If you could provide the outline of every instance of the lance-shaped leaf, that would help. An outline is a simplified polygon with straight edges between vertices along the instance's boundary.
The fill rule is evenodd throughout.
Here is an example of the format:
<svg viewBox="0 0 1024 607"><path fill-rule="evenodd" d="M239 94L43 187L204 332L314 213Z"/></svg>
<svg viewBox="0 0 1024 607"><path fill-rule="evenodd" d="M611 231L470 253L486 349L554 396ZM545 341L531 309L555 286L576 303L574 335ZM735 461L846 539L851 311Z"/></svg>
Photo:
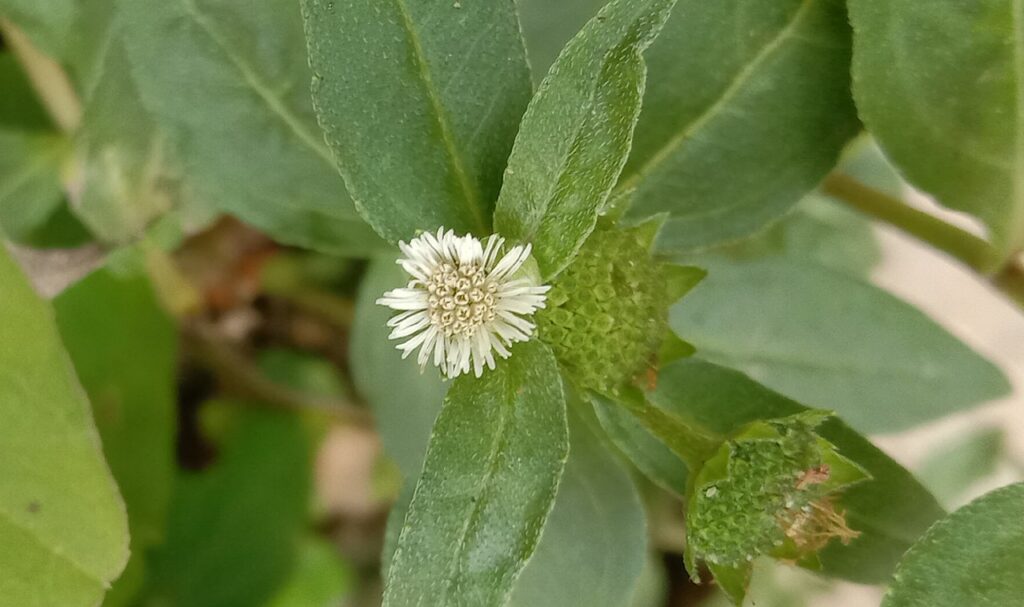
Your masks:
<svg viewBox="0 0 1024 607"><path fill-rule="evenodd" d="M245 3L204 0L135 0L121 4L126 51L143 105L169 137L197 198L213 208L237 215L282 242L345 254L365 254L383 245L356 213L317 126L307 86L309 75L299 8L293 0L272 0ZM158 142L143 146L134 141L129 148L151 155Z"/></svg>
<svg viewBox="0 0 1024 607"><path fill-rule="evenodd" d="M415 490L387 576L384 598L385 607L471 605L484 607L504 605L513 584L533 552L550 511L568 453L568 432L561 380L552 352L537 340L515 346L511 357L481 378L463 376L455 381L435 424L422 473Z"/></svg>
<svg viewBox="0 0 1024 607"><path fill-rule="evenodd" d="M124 505L104 460L86 397L65 354L50 307L35 294L4 248L0 246L0 361L0 453L4 471L0 478L0 598L9 605L86 607L98 605L111 581L120 573L128 557L128 531Z"/></svg>
<svg viewBox="0 0 1024 607"><path fill-rule="evenodd" d="M936 524L909 550L897 569L889 591L882 603L882 607L1001 607L1020 604L1024 591L1024 578L1021 574L1021 565L1024 561L1024 482L992 491L950 515Z"/></svg>
<svg viewBox="0 0 1024 607"><path fill-rule="evenodd" d="M83 386L90 397L104 452L126 503L129 519L132 553L126 572L119 578L106 598L105 605L125 605L142 581L147 549L163 540L175 466L177 352L178 336L173 323L160 307L148 281L142 276L120 276L107 268L95 272L59 295L53 303L62 338Z"/></svg>
<svg viewBox="0 0 1024 607"><path fill-rule="evenodd" d="M889 431L906 428L1008 393L1009 386L1001 371L919 311L865 281L802 260L778 258L739 263L710 263L708 278L671 311L670 323L674 330L695 345L703 358L742 370L765 385L810 406L833 410L862 432Z"/></svg>
<svg viewBox="0 0 1024 607"><path fill-rule="evenodd" d="M664 31L647 54L651 75L632 153L617 191L635 190L632 214L638 218L669 210L673 215L658 238L661 249L690 250L748 236L783 215L833 167L843 146L860 128L849 92L850 30L841 0L731 0L727 1L681 0Z"/></svg>
<svg viewBox="0 0 1024 607"><path fill-rule="evenodd" d="M364 218L387 240L409 239L418 231L443 225L459 232L489 233L493 206L516 129L531 94L530 77L513 1L463 2L444 0L302 0L311 65L313 69L313 97L320 123L350 192Z"/></svg>
<svg viewBox="0 0 1024 607"><path fill-rule="evenodd" d="M854 31L854 91L860 115L894 163L914 185L935 195L942 204L977 216L987 224L996 243L1007 251L1024 245L1024 5L1018 0L982 0L971 2L940 0L921 2L914 0L852 0L849 5Z"/></svg>
<svg viewBox="0 0 1024 607"><path fill-rule="evenodd" d="M676 0L615 1L605 7L567 46L552 67L526 113L509 162L495 214L495 229L504 236L533 243L535 256L544 279L552 277L568 265L593 228L628 155L646 80L646 67L641 53L660 31Z"/></svg>

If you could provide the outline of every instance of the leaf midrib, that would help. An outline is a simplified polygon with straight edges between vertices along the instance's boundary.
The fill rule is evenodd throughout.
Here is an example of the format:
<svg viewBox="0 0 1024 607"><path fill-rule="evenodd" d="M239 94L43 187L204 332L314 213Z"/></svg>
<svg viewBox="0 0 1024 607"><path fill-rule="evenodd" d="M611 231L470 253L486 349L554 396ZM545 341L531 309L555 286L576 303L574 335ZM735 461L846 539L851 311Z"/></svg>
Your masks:
<svg viewBox="0 0 1024 607"><path fill-rule="evenodd" d="M718 99L685 128L670 139L638 169L615 188L614 195L629 191L654 171L680 147L719 114L731 100L738 95L745 85L757 72L758 68L770 58L782 45L787 40L792 37L811 7L818 0L804 0L794 13L789 23L783 28L748 62L743 66Z"/></svg>
<svg viewBox="0 0 1024 607"><path fill-rule="evenodd" d="M478 486L477 496L481 495L491 487L498 468L499 455L506 444L506 430L511 413L508 409L513 408L519 403L517 398L511 406L500 405L501 415L495 431L495 436L487 457L487 469ZM477 499L472 502L472 507L460 532L457 544L457 549L452 555L447 582L445 586L445 602L455 582L457 571L460 567L468 538L470 530L479 517L487 500Z"/></svg>
<svg viewBox="0 0 1024 607"><path fill-rule="evenodd" d="M6 509L0 509L0 520L4 521L12 527L23 532L34 540L38 546L42 548L45 552L52 555L58 560L69 565L71 569L82 575L86 579L95 583L101 591L107 586L107 582L99 577L95 572L90 572L79 562L70 556L59 551L42 540L45 539L34 529L18 522Z"/></svg>
<svg viewBox="0 0 1024 607"><path fill-rule="evenodd" d="M180 0L182 6L187 14L200 29L204 33L210 38L239 73L246 85L250 88L297 138L321 158L332 170L336 170L333 157L326 144L316 138L301 121L273 92L260 78L256 72L229 45L198 7L194 0Z"/></svg>
<svg viewBox="0 0 1024 607"><path fill-rule="evenodd" d="M431 76L422 45L414 25L405 0L394 0L413 51L415 61L424 90L430 103L441 134L441 138L453 173L463 194L462 199L475 226L481 231L481 235L489 232L489 223L482 213L480 206L480 196L469 177L457 148L448 118L443 109L437 88Z"/></svg>

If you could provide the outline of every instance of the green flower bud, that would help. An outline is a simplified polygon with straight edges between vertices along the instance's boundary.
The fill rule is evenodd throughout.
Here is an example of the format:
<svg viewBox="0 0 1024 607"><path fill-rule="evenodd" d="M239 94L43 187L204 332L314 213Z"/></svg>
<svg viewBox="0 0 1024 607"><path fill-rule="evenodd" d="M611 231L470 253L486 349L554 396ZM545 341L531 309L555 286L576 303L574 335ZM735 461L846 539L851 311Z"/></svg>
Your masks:
<svg viewBox="0 0 1024 607"><path fill-rule="evenodd" d="M536 315L539 337L550 345L567 372L580 387L606 393L615 393L619 387L649 368L668 330L668 307L704 277L703 271L659 262L651 257L650 248L659 223L653 222L629 230L601 229L594 232L581 249L572 264L554 280L547 298L547 308Z"/></svg>
<svg viewBox="0 0 1024 607"><path fill-rule="evenodd" d="M846 542L858 534L847 527L842 513L836 506L835 496L843 489L869 477L860 466L839 454L836 447L813 431L829 416L824 412L810 411L789 417L751 423L735 434L708 460L695 477L688 502L687 521L688 538L687 561L691 574L695 574L697 560L704 561L734 600L741 599L748 579L752 560L762 555L807 562L834 537Z"/></svg>

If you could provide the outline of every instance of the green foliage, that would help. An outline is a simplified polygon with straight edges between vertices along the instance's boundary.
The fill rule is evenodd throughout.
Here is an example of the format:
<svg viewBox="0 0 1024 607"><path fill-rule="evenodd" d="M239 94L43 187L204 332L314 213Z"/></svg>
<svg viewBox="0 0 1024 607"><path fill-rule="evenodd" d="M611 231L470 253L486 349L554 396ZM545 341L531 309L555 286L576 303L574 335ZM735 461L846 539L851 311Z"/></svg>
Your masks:
<svg viewBox="0 0 1024 607"><path fill-rule="evenodd" d="M667 600L668 553L682 552L692 578L705 565L728 601L744 601L759 555L859 583L894 581L885 606L1015 604L1022 541L1020 485L997 491L947 518L926 485L954 505L1000 458L1002 429L955 436L921 468L925 486L830 411L864 432L893 432L958 412L1010 390L1003 373L919 312L868 283L881 254L867 213L959 259L1024 304L1024 277L1016 253L1024 244L1024 9L1020 0L845 2L841 0L300 0L0 0L0 528L0 604L39 606L289 607L369 600L380 591L385 605L652 607ZM395 265L394 244L442 226L479 237L496 233L533 252L486 323L515 314L523 339L492 368L445 383L433 367L423 373L388 341L391 311L375 303L384 291L408 284L415 267ZM874 140L912 184L984 223L981 237L902 203L904 185ZM385 504L399 486L405 486L389 516L380 579L369 566ZM465 328L455 354L490 348L492 338ZM36 295L13 259L49 294L65 287L51 306ZM394 337L443 320L415 316ZM799 604L799 587L773 600ZM328 437L314 461L315 438Z"/></svg>
<svg viewBox="0 0 1024 607"><path fill-rule="evenodd" d="M693 250L748 236L785 213L833 167L844 144L855 134L858 124L849 91L850 32L843 3L837 0L741 0L726 2L681 0L659 39L647 52L650 80L631 155L618 190L635 189L632 215L639 218L666 211L672 214L659 238L659 247L668 250Z"/></svg>
<svg viewBox="0 0 1024 607"><path fill-rule="evenodd" d="M411 239L418 231L444 227L481 236L490 232L490 217L501 182L501 173L531 91L529 71L512 0L489 2L410 2L403 0L303 0L303 9L313 73L313 96L320 121L349 191L364 218L387 240Z"/></svg>
<svg viewBox="0 0 1024 607"><path fill-rule="evenodd" d="M479 380L466 375L455 381L436 422L420 476L387 575L384 606L395 606L430 603L436 605L503 605L513 585L533 551L552 506L568 452L565 402L555 360L549 349L536 341L517 345L508 361Z"/></svg>
<svg viewBox="0 0 1024 607"><path fill-rule="evenodd" d="M245 5L204 0L142 0L120 4L125 24L125 44L143 104L167 135L194 187L195 195L214 208L232 213L288 243L335 252L364 253L380 247L379 242L359 219L334 168L333 160L317 128L307 86L309 77L298 5L288 0L276 0Z"/></svg>
<svg viewBox="0 0 1024 607"><path fill-rule="evenodd" d="M64 292L54 303L61 335L78 375L92 402L93 414L102 440L104 454L127 505L132 555L128 570L142 572L146 549L163 541L174 474L174 440L176 428L175 398L177 354L177 338L171 321L158 306L148 282L143 276L120 277L108 270L101 270ZM142 576L126 574L119 578L105 604L111 605L114 594L130 597Z"/></svg>
<svg viewBox="0 0 1024 607"><path fill-rule="evenodd" d="M66 52L78 10L78 3L74 0L0 0L0 18L7 18L18 24L33 41L37 45L49 54L60 57Z"/></svg>
<svg viewBox="0 0 1024 607"><path fill-rule="evenodd" d="M560 607L577 604L593 607L619 607L627 604L634 590L644 561L647 545L644 511L635 487L628 474L599 440L580 413L585 404L573 399L569 417L571 448L553 508L535 552L513 589L509 605L513 607Z"/></svg>
<svg viewBox="0 0 1024 607"><path fill-rule="evenodd" d="M552 67L526 112L510 158L495 212L495 231L518 241L530 242L543 279L553 277L568 265L593 229L627 158L645 84L646 69L641 52L655 39L676 0L614 0L603 9L567 46Z"/></svg>
<svg viewBox="0 0 1024 607"><path fill-rule="evenodd" d="M537 314L539 337L550 345L570 376L583 388L606 393L616 392L620 386L650 366L666 332L668 307L703 277L703 272L695 268L682 268L655 261L650 254L651 239L648 230L639 229L623 231L606 229L595 232L588 240L573 263L555 280L548 296L547 308Z"/></svg>
<svg viewBox="0 0 1024 607"><path fill-rule="evenodd" d="M59 175L62 162L66 159L70 147L64 138L52 130L49 121L32 92L29 83L11 54L0 52L0 87L4 92L0 99L0 225L8 237L17 241L26 241L51 215L63 200Z"/></svg>
<svg viewBox="0 0 1024 607"><path fill-rule="evenodd" d="M709 265L709 277L680 304L674 307L669 320L673 329L695 345L702 357L743 370L755 379L810 406L833 409L860 431L892 431L921 423L1005 394L1010 387L999 370L914 308L861 280L803 262L777 259L745 263Z"/></svg>
<svg viewBox="0 0 1024 607"><path fill-rule="evenodd" d="M834 505L837 493L870 477L861 467L838 453L833 445L813 432L829 416L814 410L788 417L750 423L729 439L701 468L693 482L687 510L687 562L692 576L697 577L696 560L706 561L719 582L738 605L742 601L755 557L770 554L817 567L816 553L836 538L846 543L859 534L846 526L843 512Z"/></svg>
<svg viewBox="0 0 1024 607"><path fill-rule="evenodd" d="M819 554L823 573L863 583L879 583L887 579L901 555L943 512L930 494L904 469L865 439L837 419L830 419L819 428L818 433L837 448L841 454L865 469L872 479L852 487L843 493L838 504L845 512L848 525L861 534L847 545L833 542ZM699 424L722 435L734 433L745 425L758 420L789 416L806 411L805 407L765 388L740 373L696 359L675 362L661 370L656 389L649 394L650 402L667 412Z"/></svg>
<svg viewBox="0 0 1024 607"><path fill-rule="evenodd" d="M37 296L4 248L0 246L0 319L4 319L0 335L0 433L0 461L4 461L0 492L0 591L5 603L30 607L97 605L110 582L120 574L128 557L128 529L124 505L102 456L97 433L90 415L88 402L61 344L51 308Z"/></svg>
<svg viewBox="0 0 1024 607"><path fill-rule="evenodd" d="M994 241L1006 253L1024 245L1024 59L1024 7L1016 0L984 0L967 3L951 0L922 3L911 0L850 0L850 12L855 31L854 90L860 114L893 161L913 184L936 196L942 204L980 218L989 227Z"/></svg>
<svg viewBox="0 0 1024 607"><path fill-rule="evenodd" d="M145 595L155 604L195 607L226 607L238 605L259 605L270 599L289 575L298 557L299 540L305 529L310 490L311 449L309 439L299 417L247 407L228 417L217 461L203 472L181 472L176 480L165 542L151 554L151 568Z"/></svg>
<svg viewBox="0 0 1024 607"><path fill-rule="evenodd" d="M994 491L976 500L937 523L909 550L897 569L891 587L882 603L883 607L949 607L967 605L982 607L1000 607L1018 604L1024 591L1024 580L1020 575L1020 566L1024 559L1024 484L1015 484Z"/></svg>
<svg viewBox="0 0 1024 607"><path fill-rule="evenodd" d="M372 261L363 280L358 300L350 350L352 369L357 389L368 401L378 423L384 449L396 462L406 477L415 480L421 469L431 427L440 409L447 387L433 367L422 372L408 360L402 360L401 354L387 338L390 330L385 323L393 312L373 302L385 291L405 285L408 279L392 257L382 257Z"/></svg>

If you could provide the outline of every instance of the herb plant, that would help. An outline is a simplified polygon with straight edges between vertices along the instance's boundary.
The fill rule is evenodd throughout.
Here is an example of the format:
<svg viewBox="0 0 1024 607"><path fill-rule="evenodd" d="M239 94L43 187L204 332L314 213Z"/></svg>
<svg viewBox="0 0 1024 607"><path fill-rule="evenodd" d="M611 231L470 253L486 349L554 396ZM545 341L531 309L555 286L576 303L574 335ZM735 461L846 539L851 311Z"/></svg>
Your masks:
<svg viewBox="0 0 1024 607"><path fill-rule="evenodd" d="M0 386L0 606L299 605L639 607L757 599L757 576L775 566L809 569L822 578L888 586L882 606L1012 605L1024 595L1024 484L1003 486L950 515L924 484L864 436L906 430L1009 393L1001 370L924 315L868 281L880 253L868 220L885 223L948 255L1024 308L1024 4L1019 0L50 0L0 0ZM971 231L904 201L912 187L976 223ZM984 476L980 465L966 466L961 485ZM360 471L339 482L338 461Z"/></svg>

